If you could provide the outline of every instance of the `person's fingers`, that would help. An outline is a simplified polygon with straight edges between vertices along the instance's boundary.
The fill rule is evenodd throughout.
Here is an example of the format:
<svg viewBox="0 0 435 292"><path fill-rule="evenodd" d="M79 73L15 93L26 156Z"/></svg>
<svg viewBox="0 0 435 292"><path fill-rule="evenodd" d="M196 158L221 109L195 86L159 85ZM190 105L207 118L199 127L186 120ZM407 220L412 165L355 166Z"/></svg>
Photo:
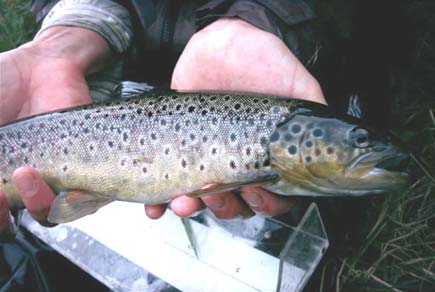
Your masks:
<svg viewBox="0 0 435 292"><path fill-rule="evenodd" d="M8 205L5 194L1 192L0 193L0 234L1 234L10 230L10 223L11 225L8 207Z"/></svg>
<svg viewBox="0 0 435 292"><path fill-rule="evenodd" d="M237 196L230 192L224 192L224 193L205 196L202 199L206 206L214 213L217 218L224 219L229 219L241 216L245 218L254 215L252 212Z"/></svg>
<svg viewBox="0 0 435 292"><path fill-rule="evenodd" d="M50 210L50 207L55 195L47 184L43 180L36 170L30 167L21 167L14 172L13 177L13 181L25 206L34 219L38 221L46 221Z"/></svg>
<svg viewBox="0 0 435 292"><path fill-rule="evenodd" d="M275 216L283 214L288 212L292 209L292 204L291 199L285 197L281 197L273 194L259 187L242 187L241 190L241 194L243 198L253 211L260 214L268 216Z"/></svg>
<svg viewBox="0 0 435 292"><path fill-rule="evenodd" d="M165 212L167 208L167 205L165 204L161 204L163 205L145 205L145 212L148 217L152 219L157 219L161 217Z"/></svg>
<svg viewBox="0 0 435 292"><path fill-rule="evenodd" d="M186 196L182 195L177 197L176 197L171 201L170 206L171 210L177 215L181 217L187 217L204 208L204 207L200 199L193 198Z"/></svg>

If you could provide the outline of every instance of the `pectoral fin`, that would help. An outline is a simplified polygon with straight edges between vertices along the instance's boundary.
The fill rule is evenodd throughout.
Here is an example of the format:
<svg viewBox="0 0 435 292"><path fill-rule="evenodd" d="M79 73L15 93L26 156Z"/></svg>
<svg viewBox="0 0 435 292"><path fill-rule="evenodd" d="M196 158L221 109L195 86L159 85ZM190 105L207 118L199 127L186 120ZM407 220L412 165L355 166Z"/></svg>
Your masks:
<svg viewBox="0 0 435 292"><path fill-rule="evenodd" d="M261 186L267 184L276 182L280 178L276 173L271 175L263 176L256 179L255 180L238 182L232 183L215 185L208 188L197 190L186 194L187 196L192 197L198 198L203 196L208 195L230 191L241 187L248 186Z"/></svg>
<svg viewBox="0 0 435 292"><path fill-rule="evenodd" d="M100 194L81 192L83 191L72 191L70 192L64 192L59 194L52 203L48 218L49 222L58 224L73 221L87 215L93 214L100 208L113 201L111 198L99 195Z"/></svg>

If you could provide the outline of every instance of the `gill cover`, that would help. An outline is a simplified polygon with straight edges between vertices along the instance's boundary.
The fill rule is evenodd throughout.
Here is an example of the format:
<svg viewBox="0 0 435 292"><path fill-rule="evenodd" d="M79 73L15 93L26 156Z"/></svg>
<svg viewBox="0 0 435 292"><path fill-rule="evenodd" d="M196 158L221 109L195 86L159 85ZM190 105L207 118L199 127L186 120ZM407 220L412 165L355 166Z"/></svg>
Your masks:
<svg viewBox="0 0 435 292"><path fill-rule="evenodd" d="M271 167L277 171L282 178L275 184L266 188L272 191L284 195L362 195L374 193L380 193L392 190L404 184L406 180L406 174L390 171L375 167L381 162L401 155L393 145L379 141L372 140L369 136L369 132L353 123L351 118L342 119L331 117L326 114L314 116L312 111L306 110L298 112L279 125L270 138L269 150Z"/></svg>

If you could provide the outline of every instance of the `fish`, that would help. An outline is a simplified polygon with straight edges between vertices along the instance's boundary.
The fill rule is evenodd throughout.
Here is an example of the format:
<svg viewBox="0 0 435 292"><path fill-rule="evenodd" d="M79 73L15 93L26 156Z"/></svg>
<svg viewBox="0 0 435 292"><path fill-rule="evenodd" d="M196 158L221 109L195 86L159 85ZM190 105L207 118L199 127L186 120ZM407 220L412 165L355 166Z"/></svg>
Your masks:
<svg viewBox="0 0 435 292"><path fill-rule="evenodd" d="M116 200L149 204L162 204L181 194L197 197L237 189L243 186L260 186L276 194L286 196L358 196L389 192L400 189L408 182L408 175L399 166L406 155L390 142L373 138L368 130L350 118L332 115L326 106L306 101L273 96L220 93L182 93L170 91L137 95L128 99L87 105L43 114L16 121L0 127L0 191L5 193L10 208L23 208L22 203L12 182L13 171L22 165L36 168L57 195L52 204L48 218L50 223L63 223L72 221L95 212L101 207Z"/></svg>

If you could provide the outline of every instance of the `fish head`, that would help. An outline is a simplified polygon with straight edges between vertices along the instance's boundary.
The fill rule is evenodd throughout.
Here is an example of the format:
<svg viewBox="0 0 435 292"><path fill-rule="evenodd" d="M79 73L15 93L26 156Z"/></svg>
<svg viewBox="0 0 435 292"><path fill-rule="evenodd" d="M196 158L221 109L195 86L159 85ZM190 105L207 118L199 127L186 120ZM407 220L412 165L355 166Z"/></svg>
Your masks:
<svg viewBox="0 0 435 292"><path fill-rule="evenodd" d="M279 173L281 179L268 189L283 195L301 195L326 196L330 195L353 196L383 193L399 189L407 183L408 175L401 170L408 157L391 143L378 139L367 129L347 120L331 117L322 117L305 114L298 114L279 125L270 138L269 151L271 167Z"/></svg>

